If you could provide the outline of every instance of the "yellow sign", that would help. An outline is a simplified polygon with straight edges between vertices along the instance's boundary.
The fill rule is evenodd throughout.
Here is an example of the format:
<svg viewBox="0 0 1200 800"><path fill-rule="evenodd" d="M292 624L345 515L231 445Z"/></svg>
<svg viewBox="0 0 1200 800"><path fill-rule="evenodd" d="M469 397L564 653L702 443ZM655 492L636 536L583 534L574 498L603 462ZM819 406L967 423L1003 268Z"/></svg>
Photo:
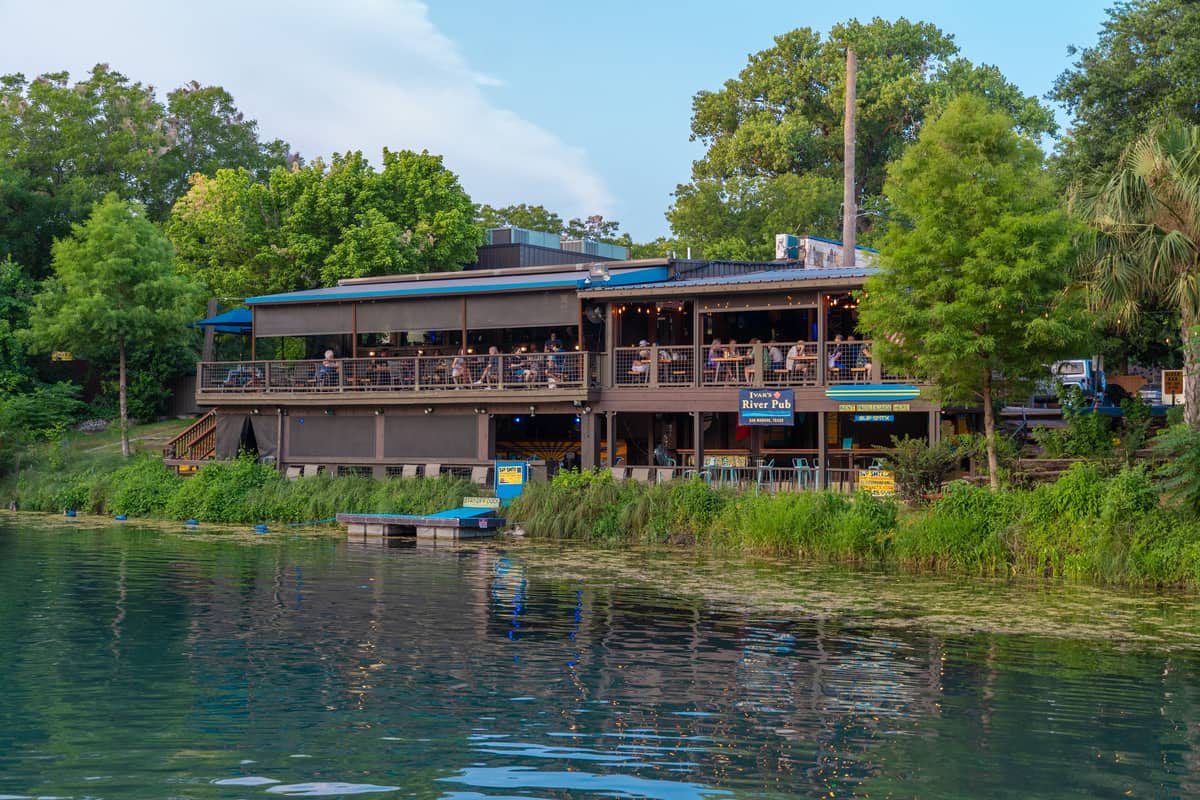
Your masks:
<svg viewBox="0 0 1200 800"><path fill-rule="evenodd" d="M74 360L72 352L68 351L53 351L51 354L51 361L66 362Z"/></svg>
<svg viewBox="0 0 1200 800"><path fill-rule="evenodd" d="M497 472L496 476L498 485L508 485L519 486L523 484L524 470L522 466L516 465L502 465L497 467Z"/></svg>
<svg viewBox="0 0 1200 800"><path fill-rule="evenodd" d="M906 412L910 410L910 403L840 403L838 406L838 412Z"/></svg>
<svg viewBox="0 0 1200 800"><path fill-rule="evenodd" d="M869 469L858 471L858 488L874 496L893 496L895 492L895 486L894 477L891 471L878 469Z"/></svg>
<svg viewBox="0 0 1200 800"><path fill-rule="evenodd" d="M1183 370L1164 370L1162 373L1162 395L1179 395L1183 393Z"/></svg>
<svg viewBox="0 0 1200 800"><path fill-rule="evenodd" d="M463 502L463 508L481 508L498 509L500 506L500 498L496 497L490 497L477 496L473 497L464 497Z"/></svg>
<svg viewBox="0 0 1200 800"><path fill-rule="evenodd" d="M745 467L749 466L749 457L745 455L705 455L704 460L705 466L728 467Z"/></svg>

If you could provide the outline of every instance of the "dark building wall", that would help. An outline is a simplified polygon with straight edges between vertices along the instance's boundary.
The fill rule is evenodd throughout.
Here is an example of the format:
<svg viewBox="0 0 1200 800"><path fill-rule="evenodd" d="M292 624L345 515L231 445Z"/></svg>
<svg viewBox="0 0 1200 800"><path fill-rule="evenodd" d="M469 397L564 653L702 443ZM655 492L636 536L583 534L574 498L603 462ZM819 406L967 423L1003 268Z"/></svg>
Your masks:
<svg viewBox="0 0 1200 800"><path fill-rule="evenodd" d="M384 431L384 457L388 459L418 458L457 459L475 459L478 423L474 414L453 415L439 414L417 416L390 416L385 418Z"/></svg>
<svg viewBox="0 0 1200 800"><path fill-rule="evenodd" d="M548 266L566 264L585 263L612 260L604 257L526 244L487 245L477 248L477 263L467 266L466 269L487 269L519 267Z"/></svg>
<svg viewBox="0 0 1200 800"><path fill-rule="evenodd" d="M288 433L287 458L293 461L307 458L336 460L340 458L369 459L375 457L375 431L376 425L374 416L326 416L320 412L314 415L293 412L287 419Z"/></svg>

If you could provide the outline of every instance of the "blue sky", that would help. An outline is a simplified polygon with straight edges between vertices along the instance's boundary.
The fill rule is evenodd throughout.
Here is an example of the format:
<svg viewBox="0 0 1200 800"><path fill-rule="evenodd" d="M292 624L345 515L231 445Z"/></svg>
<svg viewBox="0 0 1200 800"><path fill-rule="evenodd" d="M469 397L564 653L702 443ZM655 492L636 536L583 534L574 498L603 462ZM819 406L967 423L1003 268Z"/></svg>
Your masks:
<svg viewBox="0 0 1200 800"><path fill-rule="evenodd" d="M931 22L954 36L965 58L995 65L1027 93L1043 96L1070 61L1067 46L1093 44L1109 3L1076 1L989 3L911 0L884 2L655 2L623 0L586 4L542 0L508 3L480 0L344 0L335 4L318 0L218 0L188 5L152 0L58 3L0 0L0 25L6 32L0 72L84 71L100 60L138 80L168 89L192 79L225 86L268 136L283 136L307 157L358 148L376 159L383 146L441 152L477 202L545 204L567 217L601 211L643 241L669 232L663 215L675 185L686 180L701 148L688 140L691 96L738 74L748 54L770 46L773 36L802 25L824 32L842 19L904 16Z"/></svg>

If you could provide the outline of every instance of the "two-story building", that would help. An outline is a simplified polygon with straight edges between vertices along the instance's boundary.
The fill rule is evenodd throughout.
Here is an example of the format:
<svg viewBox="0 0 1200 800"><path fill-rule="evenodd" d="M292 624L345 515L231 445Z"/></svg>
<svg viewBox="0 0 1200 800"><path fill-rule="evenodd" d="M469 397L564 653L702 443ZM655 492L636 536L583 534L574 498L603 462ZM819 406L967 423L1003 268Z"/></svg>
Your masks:
<svg viewBox="0 0 1200 800"><path fill-rule="evenodd" d="M552 239L531 244L512 231L491 234L502 242L481 248L480 264L464 271L345 280L329 288L247 298L251 316L250 360L198 365L197 402L215 412L171 453L179 461L194 460L202 428L208 430L210 454L223 459L246 447L290 470L414 474L417 465L483 465L498 457L545 459L573 465L671 466L682 473L704 464L746 470L760 465L811 470L811 484L827 483L870 463L894 436L939 437L943 413L908 380L871 355L871 342L857 337L857 292L873 269L873 253L862 249L854 267L841 267L838 243L803 239L793 259L753 263L679 259L615 260L583 246L555 253ZM786 410L765 416L746 410L762 399Z"/></svg>

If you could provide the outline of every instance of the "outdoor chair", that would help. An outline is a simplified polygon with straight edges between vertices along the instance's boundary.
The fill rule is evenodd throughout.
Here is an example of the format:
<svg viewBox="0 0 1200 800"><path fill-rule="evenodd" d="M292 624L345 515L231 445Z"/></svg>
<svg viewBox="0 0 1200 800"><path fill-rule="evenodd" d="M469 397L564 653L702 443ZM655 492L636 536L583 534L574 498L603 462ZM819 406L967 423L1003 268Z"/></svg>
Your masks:
<svg viewBox="0 0 1200 800"><path fill-rule="evenodd" d="M302 473L302 468L299 466L288 466L286 470L286 478L289 480L294 480L300 477Z"/></svg>
<svg viewBox="0 0 1200 800"><path fill-rule="evenodd" d="M314 464L307 464L303 466L303 475L307 477L315 476L319 473L321 468L320 465Z"/></svg>
<svg viewBox="0 0 1200 800"><path fill-rule="evenodd" d="M489 476L490 468L487 466L477 466L472 468L470 479L472 483L481 486L487 486L489 483Z"/></svg>
<svg viewBox="0 0 1200 800"><path fill-rule="evenodd" d="M624 481L628 476L628 469L620 466L615 466L611 468L612 477L616 481Z"/></svg>
<svg viewBox="0 0 1200 800"><path fill-rule="evenodd" d="M769 458L765 459L761 459L756 469L756 493L760 492L765 480L769 489L773 488L775 480L774 458Z"/></svg>
<svg viewBox="0 0 1200 800"><path fill-rule="evenodd" d="M630 479L646 484L650 483L650 468L635 467L630 470Z"/></svg>
<svg viewBox="0 0 1200 800"><path fill-rule="evenodd" d="M440 476L442 467L440 463L427 463L424 467L424 477L429 478L435 478Z"/></svg>

